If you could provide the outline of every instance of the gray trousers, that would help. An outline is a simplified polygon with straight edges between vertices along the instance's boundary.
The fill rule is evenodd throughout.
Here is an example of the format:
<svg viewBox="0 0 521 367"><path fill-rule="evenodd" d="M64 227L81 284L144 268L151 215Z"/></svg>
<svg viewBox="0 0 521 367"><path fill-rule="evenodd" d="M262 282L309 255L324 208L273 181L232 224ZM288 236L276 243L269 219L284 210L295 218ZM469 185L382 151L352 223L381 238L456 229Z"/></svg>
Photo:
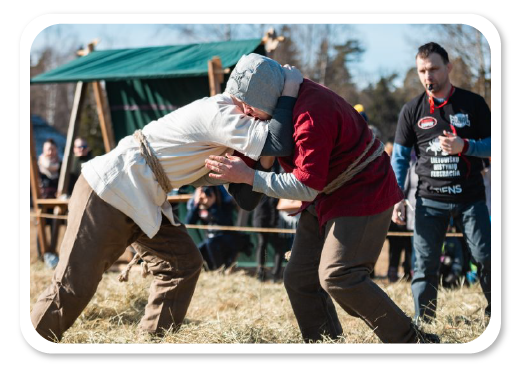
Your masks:
<svg viewBox="0 0 521 367"><path fill-rule="evenodd" d="M322 340L323 334L335 339L343 332L333 303L332 298L349 314L362 319L384 343L414 343L418 341L410 319L387 295L383 290L370 279L369 274L373 269L384 243L392 214L392 208L373 216L335 218L327 222L324 233L321 232L314 207L310 207L301 214L289 262L284 273L284 283L295 315L303 337L306 342Z"/></svg>
<svg viewBox="0 0 521 367"><path fill-rule="evenodd" d="M182 323L191 300L202 265L202 256L184 226L174 226L164 217L159 232L151 239L143 233L133 220L101 199L91 188L81 175L75 186L69 205L68 224L60 250L60 259L52 279L52 283L39 297L32 309L31 318L34 327L41 336L52 341L59 341L64 333L74 322L92 298L104 273L124 252L128 245L132 245L146 262L154 278L150 288L150 294L140 326L143 330L153 333L160 332L164 329L176 328Z"/></svg>

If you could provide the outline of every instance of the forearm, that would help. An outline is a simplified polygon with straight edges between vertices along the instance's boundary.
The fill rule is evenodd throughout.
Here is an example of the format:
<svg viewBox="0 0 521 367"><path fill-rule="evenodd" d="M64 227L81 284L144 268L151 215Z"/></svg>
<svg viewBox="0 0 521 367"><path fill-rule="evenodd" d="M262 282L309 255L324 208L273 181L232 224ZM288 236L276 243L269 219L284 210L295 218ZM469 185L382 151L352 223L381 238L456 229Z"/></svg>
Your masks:
<svg viewBox="0 0 521 367"><path fill-rule="evenodd" d="M253 191L260 192L272 197L279 198L283 198L310 202L314 200L319 193L319 191L310 188L299 181L293 174L289 173L276 174L272 172L255 171L253 186Z"/></svg>
<svg viewBox="0 0 521 367"><path fill-rule="evenodd" d="M294 127L292 119L293 108L297 99L289 96L281 96L274 111L273 116L268 125L268 136L262 151L260 155L267 156L288 156L293 153L294 143L293 137Z"/></svg>
<svg viewBox="0 0 521 367"><path fill-rule="evenodd" d="M464 148L463 154L469 156L473 156L482 158L491 157L491 138L489 137L481 140L466 139L468 145L467 149Z"/></svg>
<svg viewBox="0 0 521 367"><path fill-rule="evenodd" d="M230 194L234 199L239 207L245 210L250 211L256 208L263 196L263 193L259 192L254 192L252 186L248 184L242 183L230 183L227 189ZM266 172L272 168L264 168L258 161L255 167L258 170Z"/></svg>
<svg viewBox="0 0 521 367"><path fill-rule="evenodd" d="M229 182L215 178L210 177L210 172L195 181L190 184L190 185L195 187L208 186L217 186L226 184Z"/></svg>
<svg viewBox="0 0 521 367"><path fill-rule="evenodd" d="M391 159L391 164L397 180L398 185L403 191L404 189L407 172L409 168L411 154L412 148L406 147L396 143L393 146L393 151Z"/></svg>
<svg viewBox="0 0 521 367"><path fill-rule="evenodd" d="M263 196L263 194L258 192L254 192L252 186L247 184L242 184L230 183L227 189L229 193L234 199L237 204L240 208L245 210L250 211L256 208Z"/></svg>

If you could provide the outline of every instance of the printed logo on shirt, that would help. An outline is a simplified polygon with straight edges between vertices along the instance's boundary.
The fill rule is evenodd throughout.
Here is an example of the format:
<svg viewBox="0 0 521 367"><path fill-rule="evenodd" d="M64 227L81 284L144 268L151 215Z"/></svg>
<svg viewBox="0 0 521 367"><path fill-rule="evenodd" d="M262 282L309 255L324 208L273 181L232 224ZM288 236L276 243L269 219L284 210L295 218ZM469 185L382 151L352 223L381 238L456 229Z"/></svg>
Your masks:
<svg viewBox="0 0 521 367"><path fill-rule="evenodd" d="M418 127L422 129L428 129L432 128L437 125L437 120L433 117L429 116L421 118L418 122Z"/></svg>
<svg viewBox="0 0 521 367"><path fill-rule="evenodd" d="M426 150L426 152L430 152L429 151L433 152L435 156L437 156L439 151L443 157L448 155L448 153L443 151L440 143L439 138L435 138L428 143L429 147Z"/></svg>
<svg viewBox="0 0 521 367"><path fill-rule="evenodd" d="M430 187L430 190L437 193L444 194L459 194L463 192L461 185L457 185L441 187Z"/></svg>
<svg viewBox="0 0 521 367"><path fill-rule="evenodd" d="M466 126L470 126L470 121L468 115L468 114L459 113L455 115L450 115L450 124L458 128L462 128Z"/></svg>

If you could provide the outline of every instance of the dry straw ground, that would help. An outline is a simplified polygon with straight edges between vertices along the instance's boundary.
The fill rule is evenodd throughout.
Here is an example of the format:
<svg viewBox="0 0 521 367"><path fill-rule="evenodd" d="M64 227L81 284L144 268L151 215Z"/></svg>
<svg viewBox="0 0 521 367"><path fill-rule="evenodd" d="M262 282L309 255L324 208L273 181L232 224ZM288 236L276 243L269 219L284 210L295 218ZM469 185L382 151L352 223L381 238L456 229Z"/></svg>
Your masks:
<svg viewBox="0 0 521 367"><path fill-rule="evenodd" d="M63 343L267 343L303 343L282 283L261 283L241 269L228 274L207 271L202 273L184 323L177 332L168 332L161 338L143 335L139 331L138 325L146 303L151 276L143 279L140 272L131 271L129 283L119 283L117 271L106 273L93 299L72 327L64 334ZM485 301L478 286L464 287L454 290L442 290L439 295L439 310L436 322L425 329L440 335L443 343L467 343L480 336L486 328L483 312ZM362 321L349 316L337 306L345 337L336 343L380 343L374 334ZM376 281L408 315L414 314L409 282L389 284L382 281ZM53 273L40 262L34 262L31 266L31 306L39 294L49 283Z"/></svg>

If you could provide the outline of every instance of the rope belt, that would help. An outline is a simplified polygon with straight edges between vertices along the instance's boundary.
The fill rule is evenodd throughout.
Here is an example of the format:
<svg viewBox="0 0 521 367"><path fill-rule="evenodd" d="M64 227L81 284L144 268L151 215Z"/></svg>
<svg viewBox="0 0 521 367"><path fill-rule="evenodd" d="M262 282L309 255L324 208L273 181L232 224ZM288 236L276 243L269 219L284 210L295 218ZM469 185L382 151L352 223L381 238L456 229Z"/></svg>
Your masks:
<svg viewBox="0 0 521 367"><path fill-rule="evenodd" d="M143 131L139 129L134 132L133 137L138 141L141 155L143 156L147 164L151 169L156 179L163 190L167 194L174 189L173 188L164 170L149 144L146 138L142 132Z"/></svg>
<svg viewBox="0 0 521 367"><path fill-rule="evenodd" d="M366 147L362 154L350 165L336 178L327 185L322 191L322 192L326 194L330 194L336 190L341 187L347 182L352 179L355 175L361 171L368 165L377 158L384 152L384 147L383 143L379 140L379 145L377 149L369 156L365 160L360 163L362 159L367 153L373 145L376 138L374 134L372 134L372 138L370 143Z"/></svg>

